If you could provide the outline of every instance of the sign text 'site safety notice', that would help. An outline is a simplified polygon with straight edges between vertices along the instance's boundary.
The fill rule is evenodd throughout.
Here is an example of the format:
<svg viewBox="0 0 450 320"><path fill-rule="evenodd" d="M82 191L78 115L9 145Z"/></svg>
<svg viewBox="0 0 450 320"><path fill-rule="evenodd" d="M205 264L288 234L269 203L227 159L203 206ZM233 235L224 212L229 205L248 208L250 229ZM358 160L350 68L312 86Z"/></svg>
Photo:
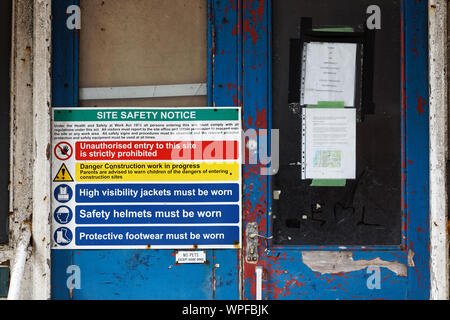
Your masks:
<svg viewBox="0 0 450 320"><path fill-rule="evenodd" d="M52 177L53 249L189 248L239 248L241 243L241 120L239 107L222 108L53 108L53 146Z"/></svg>

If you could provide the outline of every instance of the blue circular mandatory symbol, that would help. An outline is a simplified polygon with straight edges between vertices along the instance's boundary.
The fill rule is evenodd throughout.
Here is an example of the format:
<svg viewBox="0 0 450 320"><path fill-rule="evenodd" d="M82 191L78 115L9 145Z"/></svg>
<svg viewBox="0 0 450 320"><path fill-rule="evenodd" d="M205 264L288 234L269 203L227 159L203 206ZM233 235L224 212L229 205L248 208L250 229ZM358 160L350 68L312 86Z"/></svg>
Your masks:
<svg viewBox="0 0 450 320"><path fill-rule="evenodd" d="M57 223L61 224L65 224L69 223L72 219L73 215L72 211L69 207L65 206L59 206L54 212L54 218Z"/></svg>
<svg viewBox="0 0 450 320"><path fill-rule="evenodd" d="M54 234L54 240L57 244L61 246L65 246L69 244L72 240L73 239L73 235L71 230L65 227L61 227L57 229Z"/></svg>
<svg viewBox="0 0 450 320"><path fill-rule="evenodd" d="M62 185L57 186L54 191L54 196L56 200L62 203L66 203L66 202L70 201L73 195L73 191L72 191L71 187L65 184L60 184Z"/></svg>

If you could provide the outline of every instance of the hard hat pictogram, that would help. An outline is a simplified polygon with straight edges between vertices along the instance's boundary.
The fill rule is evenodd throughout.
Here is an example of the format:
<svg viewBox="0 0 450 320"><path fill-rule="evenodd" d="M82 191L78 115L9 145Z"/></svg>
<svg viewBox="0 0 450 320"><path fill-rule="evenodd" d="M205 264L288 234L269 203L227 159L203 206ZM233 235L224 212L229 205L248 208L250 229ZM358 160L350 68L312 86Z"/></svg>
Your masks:
<svg viewBox="0 0 450 320"><path fill-rule="evenodd" d="M71 207L64 206L60 206L54 210L54 218L57 223L61 224L65 224L69 223L72 219L73 215L72 210L69 208Z"/></svg>

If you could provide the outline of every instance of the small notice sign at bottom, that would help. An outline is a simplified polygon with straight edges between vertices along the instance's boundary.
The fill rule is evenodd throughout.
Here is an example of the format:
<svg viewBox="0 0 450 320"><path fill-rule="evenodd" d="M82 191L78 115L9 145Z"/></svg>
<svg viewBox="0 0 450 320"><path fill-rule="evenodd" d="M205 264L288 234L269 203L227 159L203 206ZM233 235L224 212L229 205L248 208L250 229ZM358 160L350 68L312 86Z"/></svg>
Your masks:
<svg viewBox="0 0 450 320"><path fill-rule="evenodd" d="M189 264L189 263L193 264L198 263L198 264L207 262L206 261L206 252L204 251L178 251L176 254L176 263L183 264Z"/></svg>

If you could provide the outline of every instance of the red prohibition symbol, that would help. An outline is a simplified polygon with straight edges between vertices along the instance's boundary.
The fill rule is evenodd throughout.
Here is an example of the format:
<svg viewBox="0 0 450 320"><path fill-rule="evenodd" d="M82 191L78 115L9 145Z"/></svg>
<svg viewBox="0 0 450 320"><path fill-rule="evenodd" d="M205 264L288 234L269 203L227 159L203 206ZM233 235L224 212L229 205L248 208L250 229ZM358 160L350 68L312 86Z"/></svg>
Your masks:
<svg viewBox="0 0 450 320"><path fill-rule="evenodd" d="M73 149L71 145L69 143L65 142L61 142L57 144L54 149L54 153L57 158L62 161L68 160L71 157L73 153Z"/></svg>

